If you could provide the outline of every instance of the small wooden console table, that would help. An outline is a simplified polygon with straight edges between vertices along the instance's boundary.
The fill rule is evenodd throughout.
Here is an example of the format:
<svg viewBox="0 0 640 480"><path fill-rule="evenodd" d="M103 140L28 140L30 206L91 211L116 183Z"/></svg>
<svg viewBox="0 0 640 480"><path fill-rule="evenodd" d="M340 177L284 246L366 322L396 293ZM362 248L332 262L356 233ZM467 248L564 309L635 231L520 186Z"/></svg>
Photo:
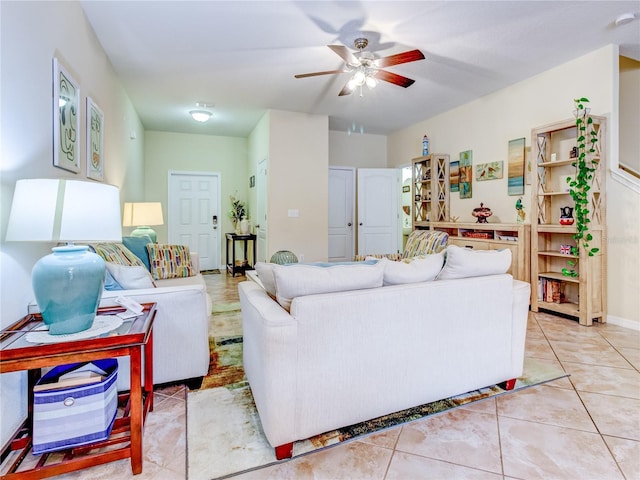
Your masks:
<svg viewBox="0 0 640 480"><path fill-rule="evenodd" d="M25 370L29 371L28 393L29 397L29 409L28 418L2 452L3 472L1 479L32 479L49 477L129 457L133 474L142 473L143 463L142 439L144 421L148 412L153 410L153 323L156 312L155 303L146 303L141 315L123 321L122 325L113 331L98 337L44 344L30 343L26 340L26 334L43 326L41 314L30 314L0 332L0 371L4 373ZM40 368L75 362L85 362L119 356L130 356L130 392L118 396L118 413L110 437L106 440L57 452L47 453L36 456L31 453L32 441L32 426L33 386L40 375ZM98 309L98 315L110 315L126 311L120 307L107 307ZM144 386L142 382L142 360L144 350ZM23 462L32 467L21 466Z"/></svg>
<svg viewBox="0 0 640 480"><path fill-rule="evenodd" d="M257 238L255 234L244 234L226 233L227 244L226 255L226 261L227 271L233 275L234 277L236 273L244 274L245 270L253 270L256 256L256 242ZM240 266L236 262L236 242L243 242L244 246L244 261ZM251 263L249 263L248 252L248 242L252 242L252 249L253 255L251 259Z"/></svg>

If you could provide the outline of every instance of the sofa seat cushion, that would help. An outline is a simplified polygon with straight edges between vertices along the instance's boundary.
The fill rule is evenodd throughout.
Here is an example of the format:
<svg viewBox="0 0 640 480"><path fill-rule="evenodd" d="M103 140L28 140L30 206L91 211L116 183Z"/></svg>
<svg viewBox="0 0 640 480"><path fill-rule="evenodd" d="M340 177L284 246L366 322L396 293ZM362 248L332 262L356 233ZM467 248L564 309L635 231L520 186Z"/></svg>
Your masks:
<svg viewBox="0 0 640 480"><path fill-rule="evenodd" d="M446 249L446 257L445 264L437 279L439 280L452 279L456 279L488 275L503 274L507 272L511 266L512 256L511 250L507 248L500 250L477 250L461 247L454 245L449 245Z"/></svg>
<svg viewBox="0 0 640 480"><path fill-rule="evenodd" d="M393 285L415 283L435 280L443 266L445 258L444 251L434 254L417 256L410 259L405 259L398 261L389 261L385 259L381 260L384 266L384 285Z"/></svg>
<svg viewBox="0 0 640 480"><path fill-rule="evenodd" d="M190 277L198 273L193 269L190 256L189 247L185 245L173 245L149 243L145 246L148 251L152 277L156 280L174 278Z"/></svg>
<svg viewBox="0 0 640 480"><path fill-rule="evenodd" d="M308 264L275 265L272 270L275 286L276 299L283 308L289 310L293 299L297 297L316 294L337 292L341 291L367 289L383 286L384 262L360 262L351 264L340 264L329 266L324 266Z"/></svg>

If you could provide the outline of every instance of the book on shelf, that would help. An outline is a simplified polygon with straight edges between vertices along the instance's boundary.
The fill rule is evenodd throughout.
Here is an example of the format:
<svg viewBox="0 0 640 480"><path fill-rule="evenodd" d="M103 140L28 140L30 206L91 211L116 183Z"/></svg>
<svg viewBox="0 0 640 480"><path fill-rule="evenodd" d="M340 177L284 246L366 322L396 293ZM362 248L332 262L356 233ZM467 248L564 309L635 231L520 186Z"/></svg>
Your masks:
<svg viewBox="0 0 640 480"><path fill-rule="evenodd" d="M562 303L564 299L564 285L562 281L556 279L540 278L538 286L538 300L550 303Z"/></svg>

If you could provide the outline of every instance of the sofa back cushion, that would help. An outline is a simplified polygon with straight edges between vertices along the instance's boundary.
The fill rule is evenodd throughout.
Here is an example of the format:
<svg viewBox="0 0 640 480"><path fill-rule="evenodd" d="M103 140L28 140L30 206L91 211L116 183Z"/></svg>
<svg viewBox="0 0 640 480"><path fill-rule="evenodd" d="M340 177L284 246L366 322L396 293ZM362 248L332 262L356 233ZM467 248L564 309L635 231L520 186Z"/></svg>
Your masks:
<svg viewBox="0 0 640 480"><path fill-rule="evenodd" d="M420 255L424 255L438 253L445 249L448 241L448 235L446 232L430 230L414 230L409 234L403 253L403 258L411 258Z"/></svg>
<svg viewBox="0 0 640 480"><path fill-rule="evenodd" d="M439 280L464 278L498 274L503 274L507 272L511 265L512 257L511 250L507 248L500 250L477 250L461 247L454 245L449 245L446 249L446 257L445 264L437 279Z"/></svg>
<svg viewBox="0 0 640 480"><path fill-rule="evenodd" d="M172 278L189 277L198 273L193 269L190 256L189 247L185 245L173 245L150 243L145 246L148 252L152 277L156 280Z"/></svg>
<svg viewBox="0 0 640 480"><path fill-rule="evenodd" d="M294 264L283 266L279 265L273 266L273 274L277 301L284 309L289 310L293 299L300 296L351 290L374 288L383 286L384 262L360 262L351 264L340 264L329 266L323 266L308 264Z"/></svg>

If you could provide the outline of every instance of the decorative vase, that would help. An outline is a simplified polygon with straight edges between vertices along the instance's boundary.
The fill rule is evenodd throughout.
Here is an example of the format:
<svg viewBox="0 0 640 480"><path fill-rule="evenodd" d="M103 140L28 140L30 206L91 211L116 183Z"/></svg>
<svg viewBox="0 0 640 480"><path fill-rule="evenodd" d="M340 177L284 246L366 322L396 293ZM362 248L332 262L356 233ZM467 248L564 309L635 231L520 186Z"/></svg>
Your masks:
<svg viewBox="0 0 640 480"><path fill-rule="evenodd" d="M560 216L559 223L562 225L571 225L574 223L573 212L573 207L565 206L560 208L561 215Z"/></svg>
<svg viewBox="0 0 640 480"><path fill-rule="evenodd" d="M270 259L270 263L273 263L281 265L289 264L294 263L298 263L298 258L293 252L289 251L276 251Z"/></svg>
<svg viewBox="0 0 640 480"><path fill-rule="evenodd" d="M235 221L235 234L237 235L241 235L241 220L237 219Z"/></svg>
<svg viewBox="0 0 640 480"><path fill-rule="evenodd" d="M35 296L45 324L49 326L49 333L55 335L76 333L90 328L93 323L101 296L105 277L105 263L103 259L89 250L89 246L72 245L53 248L53 253L42 258L35 264L32 273L32 283Z"/></svg>
<svg viewBox="0 0 640 480"><path fill-rule="evenodd" d="M247 219L245 218L243 218L240 222L240 230L242 235L246 235L249 234L249 223Z"/></svg>

